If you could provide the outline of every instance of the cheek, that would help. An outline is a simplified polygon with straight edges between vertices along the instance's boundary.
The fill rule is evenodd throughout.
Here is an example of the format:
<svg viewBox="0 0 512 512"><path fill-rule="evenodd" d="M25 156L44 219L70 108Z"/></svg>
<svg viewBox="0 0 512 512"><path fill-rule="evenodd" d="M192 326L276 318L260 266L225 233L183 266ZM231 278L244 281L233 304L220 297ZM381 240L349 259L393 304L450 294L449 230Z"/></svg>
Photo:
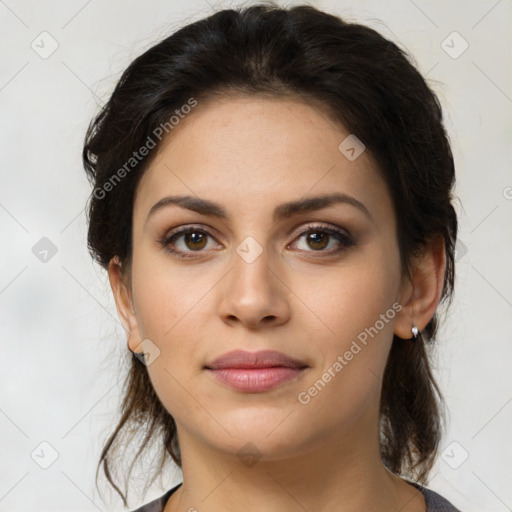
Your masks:
<svg viewBox="0 0 512 512"><path fill-rule="evenodd" d="M393 329L391 321L387 321L384 326L379 320L391 307L397 295L399 274L397 261L398 255L390 251L382 251L377 246L348 258L339 266L314 270L314 274L310 272L296 273L301 276L293 284L293 291L301 300L298 304L307 317L307 325L315 330L316 335L325 340L319 346L324 348L328 347L330 352L342 350L361 333L378 322L378 328L383 331L383 338L388 338ZM386 319L392 320L395 312L392 308Z"/></svg>
<svg viewBox="0 0 512 512"><path fill-rule="evenodd" d="M310 324L316 326L315 349L321 353L321 367L315 369L302 390L304 394L301 402L309 412L325 419L334 404L338 404L332 422L347 422L379 397L382 376L393 337L394 318L400 306L395 300L398 288L399 271L397 262L398 254L388 251L367 251L365 258L358 258L358 263L344 265L318 276L316 287L307 286L304 281L296 294L307 298L308 312L307 319Z"/></svg>
<svg viewBox="0 0 512 512"><path fill-rule="evenodd" d="M137 318L141 335L153 340L164 349L170 344L174 344L177 334L185 328L192 329L198 324L189 320L197 315L201 308L201 303L207 300L206 293L214 284L212 276L202 273L198 280L198 272L194 273L184 267L172 262L166 262L166 256L160 255L153 257L144 258L144 252L138 258L134 257L132 284L138 317ZM189 332L189 342L194 340L193 332Z"/></svg>
<svg viewBox="0 0 512 512"><path fill-rule="evenodd" d="M183 407L191 407L191 400L186 391L192 389L195 378L200 374L203 362L198 345L202 342L208 344L206 328L207 322L207 310L209 303L208 291L212 289L219 278L207 272L200 273L190 268L166 262L164 257L145 256L141 250L138 255L134 253L132 276L132 282L139 332L142 339L146 338L156 345L159 355L148 367L148 372L156 392L170 413Z"/></svg>
<svg viewBox="0 0 512 512"><path fill-rule="evenodd" d="M137 319L141 339L147 338L156 345L158 356L146 367L155 392L167 411L174 417L180 417L180 411L185 411L193 417L201 413L201 408L191 397L189 392L193 391L193 383L199 372L199 361L195 355L196 346L201 338L202 324L196 320L201 307L201 298L205 293L202 286L193 286L189 279L170 270L160 269L154 265L149 273L142 269L139 273L134 264L132 285L136 301Z"/></svg>

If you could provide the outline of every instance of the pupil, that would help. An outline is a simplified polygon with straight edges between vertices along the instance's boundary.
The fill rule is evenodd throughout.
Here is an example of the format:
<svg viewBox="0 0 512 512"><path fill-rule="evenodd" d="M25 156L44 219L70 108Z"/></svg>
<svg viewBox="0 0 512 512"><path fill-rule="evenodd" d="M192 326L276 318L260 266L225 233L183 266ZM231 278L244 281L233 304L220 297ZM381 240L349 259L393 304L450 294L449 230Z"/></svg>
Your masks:
<svg viewBox="0 0 512 512"><path fill-rule="evenodd" d="M204 242L204 238L203 234L199 233L188 233L187 236L187 241L192 243L192 245ZM200 248L203 246L199 247Z"/></svg>
<svg viewBox="0 0 512 512"><path fill-rule="evenodd" d="M309 236L309 240L314 244L320 244L321 248L325 247L326 244L324 243L322 245L322 240L321 240L323 237L325 243L325 240L327 238L325 234L313 233L312 232Z"/></svg>

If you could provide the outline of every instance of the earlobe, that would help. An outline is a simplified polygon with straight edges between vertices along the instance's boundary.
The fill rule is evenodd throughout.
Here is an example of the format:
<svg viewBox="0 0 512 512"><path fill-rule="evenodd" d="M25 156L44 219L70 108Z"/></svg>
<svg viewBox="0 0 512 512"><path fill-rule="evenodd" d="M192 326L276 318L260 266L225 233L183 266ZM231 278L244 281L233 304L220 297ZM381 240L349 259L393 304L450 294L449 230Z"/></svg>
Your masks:
<svg viewBox="0 0 512 512"><path fill-rule="evenodd" d="M108 272L110 284L116 305L117 312L126 334L128 347L132 352L136 352L141 343L141 339L135 314L130 290L126 281L126 277L123 272L122 266L117 256L114 256L109 263Z"/></svg>
<svg viewBox="0 0 512 512"><path fill-rule="evenodd" d="M408 279L404 286L401 298L403 308L396 317L394 328L394 334L400 338L408 340L414 337L413 327L416 327L421 333L434 315L441 298L443 288L446 265L446 259L444 239L436 238L426 246L421 256L416 259L412 272L412 281Z"/></svg>

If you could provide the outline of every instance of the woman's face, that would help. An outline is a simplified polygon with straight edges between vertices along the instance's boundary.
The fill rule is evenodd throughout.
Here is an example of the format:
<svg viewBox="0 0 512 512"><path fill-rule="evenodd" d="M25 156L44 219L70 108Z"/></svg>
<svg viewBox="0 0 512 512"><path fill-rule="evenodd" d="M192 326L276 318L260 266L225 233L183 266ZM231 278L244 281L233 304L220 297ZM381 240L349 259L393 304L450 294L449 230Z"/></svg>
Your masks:
<svg viewBox="0 0 512 512"><path fill-rule="evenodd" d="M130 349L149 353L147 370L158 396L176 422L181 444L194 442L227 454L236 454L248 443L265 459L277 459L308 452L328 440L345 435L357 446L356 440L377 432L378 408L383 373L402 296L400 266L393 206L386 185L366 152L352 138L339 145L350 135L313 107L297 100L237 97L200 104L176 126L138 185L134 207ZM246 359L225 362L228 368L214 369L213 360L236 350L253 353ZM286 363L253 355L260 351L276 351L296 361L294 368L278 366ZM153 206L169 196L187 196L190 209L173 201L152 210ZM335 195L349 199L326 203L307 200ZM241 367L251 355L267 368ZM191 228L191 233L171 236L181 228Z"/></svg>

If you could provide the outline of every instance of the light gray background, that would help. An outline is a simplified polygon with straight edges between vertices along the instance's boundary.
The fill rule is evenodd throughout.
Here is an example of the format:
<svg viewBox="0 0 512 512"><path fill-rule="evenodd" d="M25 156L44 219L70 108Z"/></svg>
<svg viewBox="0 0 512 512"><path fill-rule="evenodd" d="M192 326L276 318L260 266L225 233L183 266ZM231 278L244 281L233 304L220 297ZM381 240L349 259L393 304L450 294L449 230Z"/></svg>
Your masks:
<svg viewBox="0 0 512 512"><path fill-rule="evenodd" d="M237 3L196 1L30 1L0 0L0 141L0 219L1 227L0 306L1 310L0 405L1 450L0 507L2 511L70 511L121 510L119 501L103 503L94 487L94 471L103 438L112 428L119 399L126 343L104 273L92 263L86 249L86 221L84 208L90 189L81 165L82 142L87 123L109 95L122 70L141 52L182 25L211 13L212 7L228 7ZM511 0L451 1L432 0L352 1L324 1L310 2L330 12L368 24L412 52L421 71L429 77L443 104L457 167L457 208L460 224L455 301L440 332L436 372L449 407L450 422L430 485L465 512L512 511L512 442L510 434L512 419L512 338L511 219L512 207L511 138L512 76L510 62L512 7ZM31 250L42 237L49 237L58 252L43 263ZM171 471L147 493L147 501L180 481L180 473ZM31 47L32 42L39 52L50 51L53 38L58 44L56 51L45 59ZM52 449L41 442L49 443L59 456L47 470L38 465L52 462ZM470 47L454 59L466 42Z"/></svg>

